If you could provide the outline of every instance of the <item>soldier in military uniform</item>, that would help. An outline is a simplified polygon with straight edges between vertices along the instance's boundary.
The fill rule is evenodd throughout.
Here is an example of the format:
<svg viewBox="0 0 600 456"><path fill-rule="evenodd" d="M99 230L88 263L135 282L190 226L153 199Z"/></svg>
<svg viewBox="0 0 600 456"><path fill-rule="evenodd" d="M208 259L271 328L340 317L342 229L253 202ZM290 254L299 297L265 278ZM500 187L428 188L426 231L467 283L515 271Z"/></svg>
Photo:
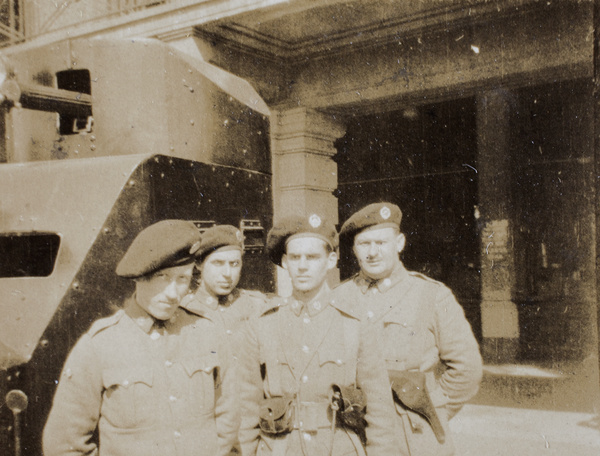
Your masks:
<svg viewBox="0 0 600 456"><path fill-rule="evenodd" d="M268 234L267 250L272 261L286 269L292 281L293 293L290 298L275 298L267 304L260 315L246 324L239 362L241 380L242 413L240 440L243 455L303 456L366 455L360 436L364 431L364 419L369 424L366 428L367 452L371 456L396 454L392 424L394 413L388 379L375 337L363 333L357 310L350 302L331 299L326 274L337 265L337 233L334 226L314 213L309 217L290 217L276 224ZM363 419L365 399L368 406Z"/></svg>
<svg viewBox="0 0 600 456"><path fill-rule="evenodd" d="M180 300L186 294L192 277L194 255L200 244L200 234L193 223L180 220L165 220L150 226L139 233L118 265L116 271L117 275L135 280L135 294L125 301L123 308L111 316L97 321L77 343L66 361L43 436L44 455L49 456L77 455L144 456L153 455L210 456L227 454L236 436L238 421L232 378L229 372L231 356L227 348L220 344L219 329L211 320L189 313L179 307ZM98 445L93 436L97 430L99 437Z"/></svg>
<svg viewBox="0 0 600 456"><path fill-rule="evenodd" d="M233 353L235 363L241 340L241 328L244 322L264 307L266 296L257 291L244 290L237 287L241 276L243 249L243 237L239 229L230 225L217 225L206 230L202 235L202 240L196 254L196 264L200 274L200 279L198 287L193 294L186 296L182 301L181 306L191 312L209 319L219 325L222 329ZM239 445L237 439L230 454L239 454ZM239 382L239 376L235 374L236 382Z"/></svg>
<svg viewBox="0 0 600 456"><path fill-rule="evenodd" d="M240 330L244 322L264 306L265 296L257 291L244 290L237 287L241 276L243 247L243 237L239 229L230 225L217 225L206 230L202 235L202 240L196 255L196 263L201 275L199 285L194 293L185 297L181 305L189 311L209 318L222 326L231 343L234 354L239 343Z"/></svg>
<svg viewBox="0 0 600 456"><path fill-rule="evenodd" d="M406 270L399 256L405 245L405 236L400 232L401 212L397 205L386 203L378 203L367 206L350 217L342 226L339 235L353 241L353 250L361 269L360 273L342 284L334 291L335 299L359 303L363 310L363 318L369 325L377 328L393 390L396 409L396 434L405 436L401 449L404 454L413 456L428 455L450 455L454 453L454 447L448 431L448 420L456 414L465 402L477 393L482 374L482 362L478 346L463 310L450 290L444 285L421 274Z"/></svg>

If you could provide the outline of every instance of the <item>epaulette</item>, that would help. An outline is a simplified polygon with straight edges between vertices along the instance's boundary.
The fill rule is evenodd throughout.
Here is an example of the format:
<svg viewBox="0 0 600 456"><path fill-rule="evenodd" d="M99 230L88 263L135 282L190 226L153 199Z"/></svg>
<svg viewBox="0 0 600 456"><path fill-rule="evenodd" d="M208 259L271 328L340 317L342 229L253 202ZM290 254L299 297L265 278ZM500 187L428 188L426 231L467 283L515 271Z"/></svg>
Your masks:
<svg viewBox="0 0 600 456"><path fill-rule="evenodd" d="M336 297L332 297L329 301L329 304L341 312L350 316L351 317L359 320L361 318L357 315L359 314L356 303L354 302L344 300L336 299Z"/></svg>
<svg viewBox="0 0 600 456"><path fill-rule="evenodd" d="M211 320L210 315L208 310L203 308L200 306L193 306L193 303L199 301L191 300L186 303L186 306L182 306L180 305L179 309L187 314L189 314L197 317L204 318Z"/></svg>
<svg viewBox="0 0 600 456"><path fill-rule="evenodd" d="M267 300L267 296L263 293L257 290L256 290L239 289L240 293L243 295L256 299L263 301Z"/></svg>
<svg viewBox="0 0 600 456"><path fill-rule="evenodd" d="M192 301L196 299L195 296L195 294L191 293L189 293L185 295L180 302L180 307L182 307L186 308L188 304Z"/></svg>
<svg viewBox="0 0 600 456"><path fill-rule="evenodd" d="M443 286L445 285L441 282L436 280L422 273L414 271L407 271L410 276L418 278L433 284L435 284L439 286Z"/></svg>
<svg viewBox="0 0 600 456"><path fill-rule="evenodd" d="M278 296L271 299L266 300L263 305L259 312L259 316L261 317L269 315L278 311L281 307L286 305L285 299Z"/></svg>
<svg viewBox="0 0 600 456"><path fill-rule="evenodd" d="M124 314L124 311L121 309L112 315L108 317L100 319L94 322L88 332L89 336L92 337L101 331L118 323Z"/></svg>

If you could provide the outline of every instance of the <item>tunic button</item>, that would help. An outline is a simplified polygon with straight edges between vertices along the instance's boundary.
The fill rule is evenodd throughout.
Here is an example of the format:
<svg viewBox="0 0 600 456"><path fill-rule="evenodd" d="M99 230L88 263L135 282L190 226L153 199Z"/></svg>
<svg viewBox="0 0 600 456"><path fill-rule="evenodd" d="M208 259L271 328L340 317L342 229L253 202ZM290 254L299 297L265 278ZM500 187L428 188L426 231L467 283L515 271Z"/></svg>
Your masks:
<svg viewBox="0 0 600 456"><path fill-rule="evenodd" d="M319 310L321 309L321 303L318 301L314 302L313 305L314 309Z"/></svg>
<svg viewBox="0 0 600 456"><path fill-rule="evenodd" d="M391 280L388 278L387 278L383 280L383 284L386 286L389 286L391 284Z"/></svg>
<svg viewBox="0 0 600 456"><path fill-rule="evenodd" d="M160 334L158 332L154 331L153 331L150 336L152 340L156 340L160 338Z"/></svg>
<svg viewBox="0 0 600 456"><path fill-rule="evenodd" d="M298 302L296 301L292 303L291 306L294 310L295 309L298 307Z"/></svg>
<svg viewBox="0 0 600 456"><path fill-rule="evenodd" d="M225 308L221 306L220 308L219 306L219 311L223 312L224 310L225 312Z"/></svg>
<svg viewBox="0 0 600 456"><path fill-rule="evenodd" d="M181 433L179 431L175 431L174 433L174 437L178 438L181 437Z"/></svg>
<svg viewBox="0 0 600 456"><path fill-rule="evenodd" d="M123 386L125 386L125 387L129 385L129 381L128 380L124 380L123 382Z"/></svg>
<svg viewBox="0 0 600 456"><path fill-rule="evenodd" d="M165 362L165 366L167 367L171 367L173 364L174 363L169 360L168 360L166 361Z"/></svg>
<svg viewBox="0 0 600 456"><path fill-rule="evenodd" d="M232 330L228 329L227 331L226 329L226 334L231 335L233 333Z"/></svg>
<svg viewBox="0 0 600 456"><path fill-rule="evenodd" d="M368 310L367 315L369 319L372 318L373 318L374 314L372 311L369 311Z"/></svg>
<svg viewBox="0 0 600 456"><path fill-rule="evenodd" d="M311 435L308 433L304 433L303 436L306 441L311 441Z"/></svg>
<svg viewBox="0 0 600 456"><path fill-rule="evenodd" d="M305 344L302 348L302 351L305 353L309 353L310 350L308 346L306 345Z"/></svg>
<svg viewBox="0 0 600 456"><path fill-rule="evenodd" d="M305 375L303 376L302 376L301 380L303 383L307 383L308 379L309 378Z"/></svg>
<svg viewBox="0 0 600 456"><path fill-rule="evenodd" d="M311 321L309 317L305 316L307 317L304 317L303 322L306 324L310 323L310 321Z"/></svg>
<svg viewBox="0 0 600 456"><path fill-rule="evenodd" d="M340 365L342 364L342 360L341 359L337 359L336 362L336 364Z"/></svg>
<svg viewBox="0 0 600 456"><path fill-rule="evenodd" d="M169 399L171 402L175 402L177 399L174 395L170 395L172 396L169 396Z"/></svg>

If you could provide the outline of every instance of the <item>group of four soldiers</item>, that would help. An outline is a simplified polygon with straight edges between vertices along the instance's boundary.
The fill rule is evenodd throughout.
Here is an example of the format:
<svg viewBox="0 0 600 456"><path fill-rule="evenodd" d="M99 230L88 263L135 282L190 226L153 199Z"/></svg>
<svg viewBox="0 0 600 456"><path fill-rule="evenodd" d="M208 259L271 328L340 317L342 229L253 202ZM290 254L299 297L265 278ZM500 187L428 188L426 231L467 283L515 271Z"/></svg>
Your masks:
<svg viewBox="0 0 600 456"><path fill-rule="evenodd" d="M66 361L44 432L44 455L229 455L315 456L344 455L451 455L454 451L447 422L477 391L483 370L478 346L464 312L449 289L439 282L405 269L399 255L406 242L400 228L401 210L389 202L369 205L351 216L337 233L335 226L320 214L282 219L268 233L266 249L272 262L288 271L293 290L291 296L267 298L262 293L237 289L242 267L243 236L234 226L218 225L200 233L192 222L171 219L151 225L138 235L116 268L116 274L135 280L135 292L116 314L97 321L77 343ZM328 272L336 267L339 235L353 241L353 250L361 269L358 274L332 290L327 283ZM198 286L189 293L195 267L199 272Z"/></svg>

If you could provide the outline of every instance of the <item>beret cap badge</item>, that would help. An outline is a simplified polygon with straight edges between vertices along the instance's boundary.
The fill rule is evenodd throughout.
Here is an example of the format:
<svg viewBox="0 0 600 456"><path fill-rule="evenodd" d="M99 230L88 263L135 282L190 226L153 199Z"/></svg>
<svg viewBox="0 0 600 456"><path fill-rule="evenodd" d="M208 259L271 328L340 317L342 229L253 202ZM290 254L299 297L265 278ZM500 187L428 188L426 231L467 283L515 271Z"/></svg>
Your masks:
<svg viewBox="0 0 600 456"><path fill-rule="evenodd" d="M381 217L385 220L389 219L391 215L391 213L390 209L386 206L385 206L381 208L380 213Z"/></svg>
<svg viewBox="0 0 600 456"><path fill-rule="evenodd" d="M313 228L317 228L320 226L321 226L322 221L320 217L316 214L312 214L309 218L309 223Z"/></svg>

